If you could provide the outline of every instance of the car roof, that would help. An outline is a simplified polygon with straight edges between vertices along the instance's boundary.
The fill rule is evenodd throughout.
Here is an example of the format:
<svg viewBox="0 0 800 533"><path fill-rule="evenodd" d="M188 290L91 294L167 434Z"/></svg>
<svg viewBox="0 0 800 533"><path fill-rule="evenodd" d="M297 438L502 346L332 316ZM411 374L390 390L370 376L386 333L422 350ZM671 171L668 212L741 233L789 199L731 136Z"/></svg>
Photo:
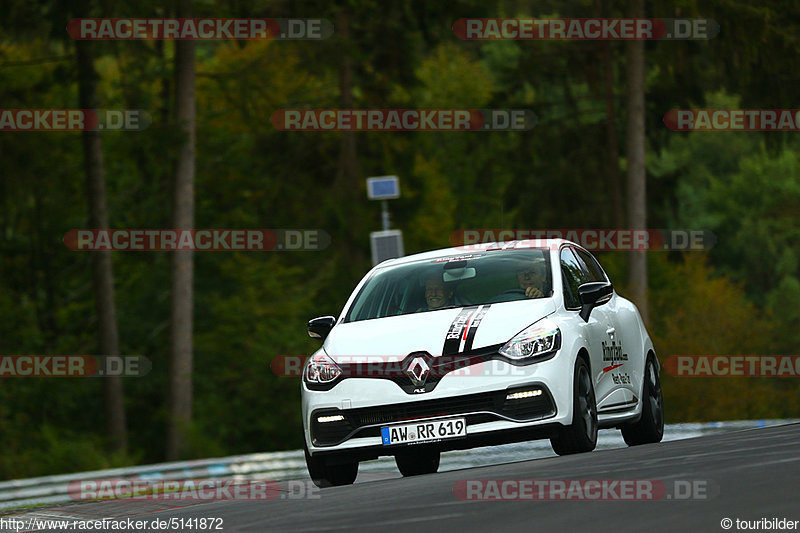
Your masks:
<svg viewBox="0 0 800 533"><path fill-rule="evenodd" d="M563 239L530 239L528 240L520 240L484 243L465 245L442 249L433 250L393 259L391 259L381 262L377 267L382 267L396 266L419 261L430 260L451 256L460 256L489 251L502 250L542 249L543 248L557 250L564 244L577 245L571 241Z"/></svg>

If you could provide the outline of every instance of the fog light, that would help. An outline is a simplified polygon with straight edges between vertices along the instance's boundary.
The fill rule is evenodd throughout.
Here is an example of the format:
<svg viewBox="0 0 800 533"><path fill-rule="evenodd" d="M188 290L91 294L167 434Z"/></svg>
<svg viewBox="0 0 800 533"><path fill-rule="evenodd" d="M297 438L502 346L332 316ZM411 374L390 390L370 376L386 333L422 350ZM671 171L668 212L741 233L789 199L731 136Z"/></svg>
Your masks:
<svg viewBox="0 0 800 533"><path fill-rule="evenodd" d="M542 395L542 389L536 389L534 390L524 391L512 393L506 396L506 400L517 400L530 398Z"/></svg>
<svg viewBox="0 0 800 533"><path fill-rule="evenodd" d="M322 423L332 422L336 422L344 420L344 416L342 415L332 415L328 416L321 416L317 418L317 422Z"/></svg>

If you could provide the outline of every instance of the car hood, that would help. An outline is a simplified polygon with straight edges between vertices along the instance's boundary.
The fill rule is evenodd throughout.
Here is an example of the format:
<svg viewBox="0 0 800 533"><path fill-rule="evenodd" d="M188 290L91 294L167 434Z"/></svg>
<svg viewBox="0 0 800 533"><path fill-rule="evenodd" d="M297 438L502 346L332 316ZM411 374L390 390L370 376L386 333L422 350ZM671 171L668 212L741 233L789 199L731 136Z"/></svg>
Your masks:
<svg viewBox="0 0 800 533"><path fill-rule="evenodd" d="M365 356L374 355L402 357L417 351L426 351L433 355L465 353L469 347L473 350L506 342L519 332L531 324L555 311L553 300L549 298L500 303L482 306L471 306L338 324L332 329L323 346L326 353L332 356ZM470 329L465 334L464 326ZM472 336L471 342L466 341Z"/></svg>

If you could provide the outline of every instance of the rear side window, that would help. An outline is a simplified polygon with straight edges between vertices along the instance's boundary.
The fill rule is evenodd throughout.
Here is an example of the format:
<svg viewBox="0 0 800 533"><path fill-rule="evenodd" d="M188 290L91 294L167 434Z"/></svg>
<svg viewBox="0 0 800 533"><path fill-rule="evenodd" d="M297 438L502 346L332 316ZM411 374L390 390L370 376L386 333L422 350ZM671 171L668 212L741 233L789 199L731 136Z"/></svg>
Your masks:
<svg viewBox="0 0 800 533"><path fill-rule="evenodd" d="M573 250L582 261L589 278L589 281L594 282L606 282L607 278L602 268L594 257L587 251L575 248Z"/></svg>
<svg viewBox="0 0 800 533"><path fill-rule="evenodd" d="M580 308L580 302L578 296L578 287L583 284L589 281L588 276L580 260L574 254L571 248L565 248L561 251L560 260L563 279L565 307L569 309Z"/></svg>

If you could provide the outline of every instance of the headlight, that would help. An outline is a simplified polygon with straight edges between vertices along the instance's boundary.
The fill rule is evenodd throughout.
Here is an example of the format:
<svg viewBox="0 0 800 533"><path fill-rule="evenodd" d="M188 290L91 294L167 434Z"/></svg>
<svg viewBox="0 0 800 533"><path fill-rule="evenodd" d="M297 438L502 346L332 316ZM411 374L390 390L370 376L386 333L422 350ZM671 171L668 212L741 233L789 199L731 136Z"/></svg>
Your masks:
<svg viewBox="0 0 800 533"><path fill-rule="evenodd" d="M305 368L304 375L304 379L307 383L320 384L324 384L332 382L342 374L341 370L334 360L324 353L319 353L310 358Z"/></svg>
<svg viewBox="0 0 800 533"><path fill-rule="evenodd" d="M513 359L519 360L544 358L556 352L561 346L561 333L554 321L544 318L523 330L510 340L500 349L499 353Z"/></svg>

